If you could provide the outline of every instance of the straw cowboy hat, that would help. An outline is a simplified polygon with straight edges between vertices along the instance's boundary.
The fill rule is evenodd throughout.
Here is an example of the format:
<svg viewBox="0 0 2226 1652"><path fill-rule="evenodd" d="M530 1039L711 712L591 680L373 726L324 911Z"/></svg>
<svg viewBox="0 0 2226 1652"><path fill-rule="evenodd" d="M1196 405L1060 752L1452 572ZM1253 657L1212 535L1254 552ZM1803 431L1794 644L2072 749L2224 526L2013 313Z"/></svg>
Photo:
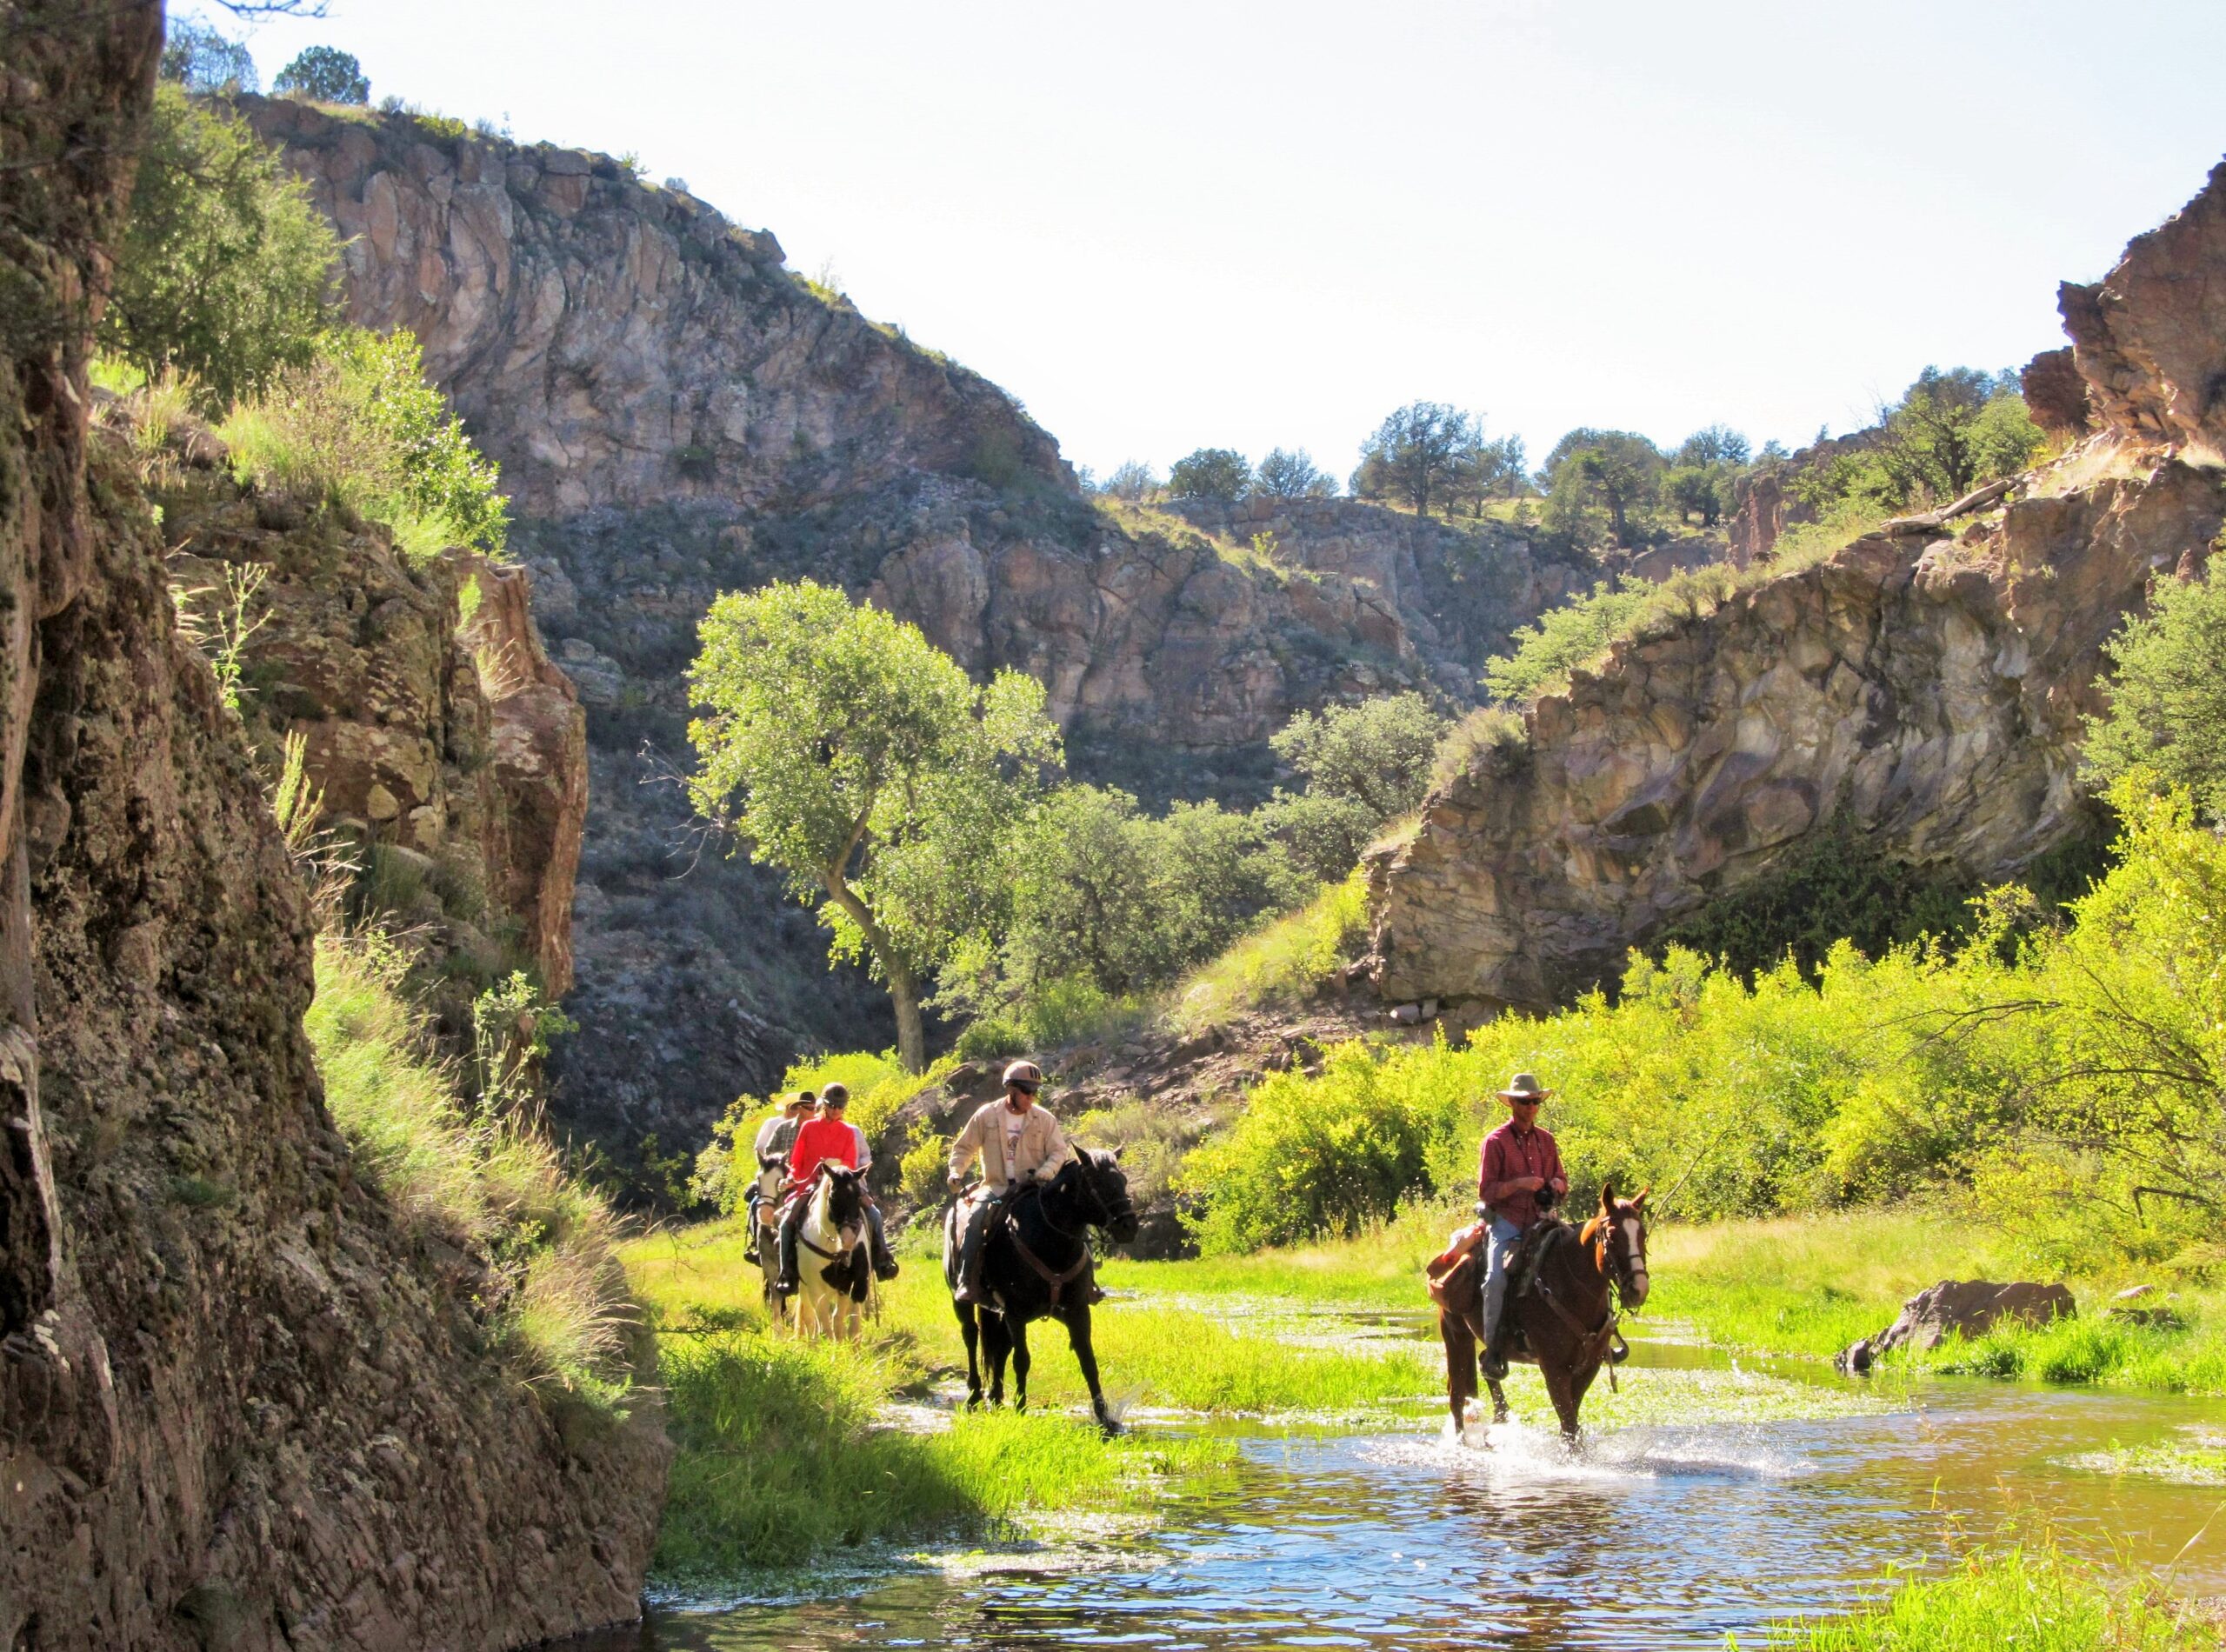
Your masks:
<svg viewBox="0 0 2226 1652"><path fill-rule="evenodd" d="M1509 1086L1497 1093L1503 1100L1543 1100L1554 1094L1553 1090L1542 1087L1533 1073L1520 1070L1514 1075Z"/></svg>

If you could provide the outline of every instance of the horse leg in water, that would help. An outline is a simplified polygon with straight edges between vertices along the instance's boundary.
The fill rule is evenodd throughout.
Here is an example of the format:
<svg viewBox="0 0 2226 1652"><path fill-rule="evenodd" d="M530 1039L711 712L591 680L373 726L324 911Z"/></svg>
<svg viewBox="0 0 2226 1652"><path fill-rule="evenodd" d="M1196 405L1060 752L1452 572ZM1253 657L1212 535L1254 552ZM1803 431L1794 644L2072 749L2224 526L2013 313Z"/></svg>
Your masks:
<svg viewBox="0 0 2226 1652"><path fill-rule="evenodd" d="M1445 1350L1448 1396L1455 1434L1458 1437L1465 1424L1466 1402L1476 1396L1477 1354L1474 1333L1461 1317L1441 1309L1438 1316L1439 1330Z"/></svg>
<svg viewBox="0 0 2226 1652"><path fill-rule="evenodd" d="M1025 1411L1027 1401L1027 1384L1031 1362L1024 1320L1015 1319L1008 1325L1012 1346L1015 1386L1015 1411Z"/></svg>
<svg viewBox="0 0 2226 1652"><path fill-rule="evenodd" d="M993 1407L1003 1404L1006 1362L1012 1348L1010 1329L1003 1314L991 1309L982 1313L980 1323L985 1357L990 1369L990 1384L988 1395L988 1403Z"/></svg>
<svg viewBox="0 0 2226 1652"><path fill-rule="evenodd" d="M974 1304L953 1302L953 1306L968 1356L968 1409L978 1409L983 1398L979 1356L980 1330L976 1322L976 1312Z"/></svg>
<svg viewBox="0 0 2226 1652"><path fill-rule="evenodd" d="M1090 1305L1087 1300L1079 1300L1063 1309L1061 1316L1068 1333L1070 1345L1090 1395L1093 1415L1103 1430L1110 1436L1120 1433L1120 1427L1110 1416L1103 1395L1098 1365L1094 1352Z"/></svg>
<svg viewBox="0 0 2226 1652"><path fill-rule="evenodd" d="M1578 1416L1583 1393L1589 1387L1592 1373L1589 1370L1573 1373L1556 1361L1541 1358L1541 1370L1549 1396L1559 1420L1564 1441L1574 1445L1579 1435Z"/></svg>
<svg viewBox="0 0 2226 1652"><path fill-rule="evenodd" d="M1506 1423L1510 1416L1501 1382L1496 1380L1485 1379L1493 1405L1493 1423L1497 1424Z"/></svg>

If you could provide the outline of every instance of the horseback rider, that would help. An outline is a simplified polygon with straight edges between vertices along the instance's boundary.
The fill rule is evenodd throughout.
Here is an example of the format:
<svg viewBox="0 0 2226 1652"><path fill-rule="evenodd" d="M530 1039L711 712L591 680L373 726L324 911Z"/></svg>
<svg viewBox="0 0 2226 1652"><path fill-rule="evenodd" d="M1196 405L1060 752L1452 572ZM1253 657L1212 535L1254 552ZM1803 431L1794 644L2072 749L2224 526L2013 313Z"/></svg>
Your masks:
<svg viewBox="0 0 2226 1652"><path fill-rule="evenodd" d="M1490 1218L1488 1262L1484 1288L1483 1372L1496 1382L1507 1376L1503 1319L1509 1267L1525 1235L1549 1217L1550 1205L1569 1189L1554 1137L1536 1123L1540 1106L1555 1092L1540 1086L1534 1074L1517 1071L1498 1096L1508 1104L1510 1117L1484 1137L1480 1154L1479 1197Z"/></svg>
<svg viewBox="0 0 2226 1652"><path fill-rule="evenodd" d="M759 1205L766 1196L762 1184L763 1172L787 1165L796 1134L817 1099L813 1092L803 1089L783 1099L782 1110L762 1124L752 1144L756 1169L745 1197L753 1232Z"/></svg>
<svg viewBox="0 0 2226 1652"><path fill-rule="evenodd" d="M797 1243L808 1200L803 1196L823 1161L862 1173L871 1163L863 1131L847 1121L848 1087L838 1082L825 1085L820 1094L818 1116L804 1121L796 1132L790 1156L790 1179L798 1192L783 1214L779 1230L779 1272L773 1289L784 1297L798 1289ZM887 1246L882 1214L870 1194L863 1200L869 1229L870 1256L877 1279L892 1279L899 1269Z"/></svg>
<svg viewBox="0 0 2226 1652"><path fill-rule="evenodd" d="M963 1304L980 1302L983 1254L993 1219L1021 1188L1032 1182L1050 1182L1073 1153L1057 1118L1034 1101L1043 1078L1033 1062L1013 1062L1003 1072L1003 1098L985 1103L972 1115L952 1143L948 1163L949 1187L955 1196L963 1190L966 1173L978 1157L983 1185L991 1196L975 1200L966 1211L961 1252L960 1284L954 1299Z"/></svg>

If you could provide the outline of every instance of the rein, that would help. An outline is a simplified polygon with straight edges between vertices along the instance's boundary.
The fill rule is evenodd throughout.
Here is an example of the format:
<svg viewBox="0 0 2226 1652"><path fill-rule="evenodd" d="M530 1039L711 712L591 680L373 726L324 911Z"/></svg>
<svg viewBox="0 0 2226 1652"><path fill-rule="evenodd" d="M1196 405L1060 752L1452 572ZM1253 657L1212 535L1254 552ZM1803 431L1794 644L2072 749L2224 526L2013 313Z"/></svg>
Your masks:
<svg viewBox="0 0 2226 1652"><path fill-rule="evenodd" d="M1036 1200L1036 1209L1046 1225L1064 1239L1082 1241L1081 1257L1070 1267L1056 1272L1030 1249L1022 1237L1016 1213L1007 1213L1006 1227L1019 1257L1049 1286L1050 1308L1058 1309L1064 1288L1086 1274L1092 1262L1087 1241L1073 1231L1061 1227L1052 1217L1041 1194ZM1089 1190L1103 1223L1110 1226L1113 1216L1109 1205L1083 1168L1077 1177Z"/></svg>
<svg viewBox="0 0 2226 1652"><path fill-rule="evenodd" d="M1563 1302L1543 1278L1545 1257L1534 1265L1532 1289L1577 1341L1577 1363L1589 1360L1607 1369L1611 1392L1619 1392L1615 1361L1608 1356L1611 1346L1623 1345L1619 1329L1623 1282L1609 1262L1610 1235L1603 1229L1593 1264L1601 1276L1603 1295L1603 1317L1597 1326L1587 1329ZM1643 1263L1635 1263L1634 1273L1643 1275ZM1589 1250L1593 1247L1584 1244L1580 1236L1579 1249Z"/></svg>

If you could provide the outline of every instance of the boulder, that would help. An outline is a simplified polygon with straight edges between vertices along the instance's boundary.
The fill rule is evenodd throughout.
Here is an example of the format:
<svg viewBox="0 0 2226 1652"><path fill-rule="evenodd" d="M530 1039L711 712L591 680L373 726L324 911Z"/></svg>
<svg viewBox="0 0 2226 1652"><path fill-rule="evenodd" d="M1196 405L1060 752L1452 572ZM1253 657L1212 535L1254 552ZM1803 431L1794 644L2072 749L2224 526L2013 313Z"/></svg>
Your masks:
<svg viewBox="0 0 2226 1652"><path fill-rule="evenodd" d="M1921 1351L1935 1348L1952 1333L1968 1338L1982 1336L2004 1320L2033 1327L2076 1316L2076 1303L2069 1289L2059 1283L1969 1282L1943 1281L1909 1299L1895 1322L1878 1335L1860 1340L1837 1356L1836 1362L1842 1370L1857 1373L1868 1370L1879 1355L1906 1346Z"/></svg>

